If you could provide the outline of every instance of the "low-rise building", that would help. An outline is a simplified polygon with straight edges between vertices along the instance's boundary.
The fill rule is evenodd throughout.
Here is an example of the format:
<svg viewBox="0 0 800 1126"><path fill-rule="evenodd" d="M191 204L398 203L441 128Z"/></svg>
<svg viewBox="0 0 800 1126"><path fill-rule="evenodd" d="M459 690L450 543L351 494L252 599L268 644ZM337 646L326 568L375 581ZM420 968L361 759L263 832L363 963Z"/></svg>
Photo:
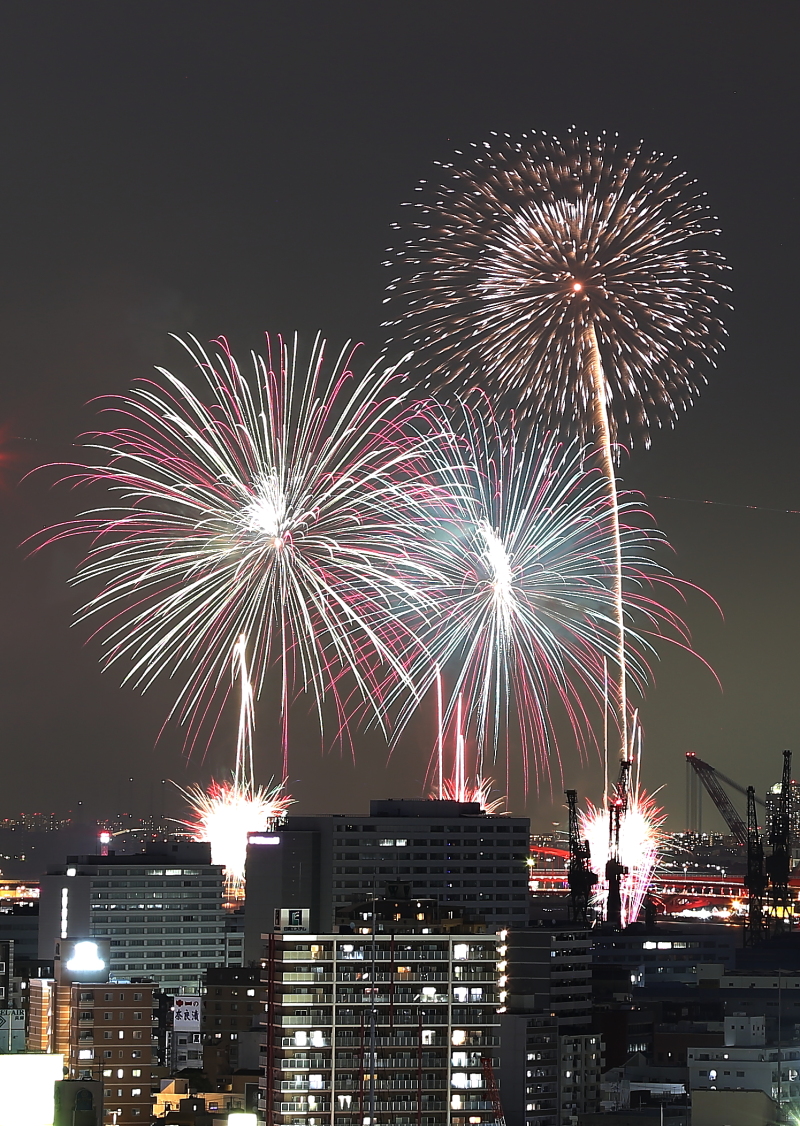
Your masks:
<svg viewBox="0 0 800 1126"><path fill-rule="evenodd" d="M781 1105L796 1104L800 1097L800 1043L773 1047L766 1044L764 1018L735 1014L725 1019L725 1044L717 1048L691 1048L686 1052L691 1093L702 1090L736 1090L761 1091Z"/></svg>

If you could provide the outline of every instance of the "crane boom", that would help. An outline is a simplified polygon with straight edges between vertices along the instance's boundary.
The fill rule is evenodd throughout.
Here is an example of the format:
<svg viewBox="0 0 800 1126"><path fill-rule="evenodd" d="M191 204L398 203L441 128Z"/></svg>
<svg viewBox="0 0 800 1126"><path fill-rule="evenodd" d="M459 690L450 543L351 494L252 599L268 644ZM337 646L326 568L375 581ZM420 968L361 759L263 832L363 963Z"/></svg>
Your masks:
<svg viewBox="0 0 800 1126"><path fill-rule="evenodd" d="M709 795L725 821L731 833L740 845L746 845L748 837L746 826L721 785L720 778L725 778L714 767L700 759L694 752L687 752L686 759L700 779Z"/></svg>

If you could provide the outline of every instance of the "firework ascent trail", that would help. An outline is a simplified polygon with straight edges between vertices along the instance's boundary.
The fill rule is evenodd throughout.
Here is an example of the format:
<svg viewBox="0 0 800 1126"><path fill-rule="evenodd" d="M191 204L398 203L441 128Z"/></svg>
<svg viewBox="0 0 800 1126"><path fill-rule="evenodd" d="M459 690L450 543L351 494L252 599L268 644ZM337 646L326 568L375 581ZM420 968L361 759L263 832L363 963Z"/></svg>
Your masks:
<svg viewBox="0 0 800 1126"><path fill-rule="evenodd" d="M207 790L196 784L186 788L178 787L188 802L193 815L191 820L179 822L192 833L193 839L210 843L212 862L225 868L225 888L228 901L232 902L244 898L246 853L249 832L267 831L284 818L293 800L285 791L285 783L265 787L256 786L253 767L253 745L254 723L253 692L247 665L246 639L243 635L237 642L234 651L234 676L238 675L241 691L235 767L230 782L212 781Z"/></svg>
<svg viewBox="0 0 800 1126"><path fill-rule="evenodd" d="M695 367L714 363L724 335L719 313L726 286L718 279L724 260L703 244L717 232L698 188L662 154L620 148L614 139L570 132L565 140L536 134L474 146L471 159L441 165L441 182L432 192L423 181L414 211L411 237L394 249L389 265L402 270L389 286L388 303L401 305L388 327L412 346L430 387L453 387L463 396L479 385L503 412L592 439L604 469L613 521L617 521L614 444L641 435L649 445L649 431L690 404L698 388ZM630 757L620 545L616 542L617 714L622 759Z"/></svg>

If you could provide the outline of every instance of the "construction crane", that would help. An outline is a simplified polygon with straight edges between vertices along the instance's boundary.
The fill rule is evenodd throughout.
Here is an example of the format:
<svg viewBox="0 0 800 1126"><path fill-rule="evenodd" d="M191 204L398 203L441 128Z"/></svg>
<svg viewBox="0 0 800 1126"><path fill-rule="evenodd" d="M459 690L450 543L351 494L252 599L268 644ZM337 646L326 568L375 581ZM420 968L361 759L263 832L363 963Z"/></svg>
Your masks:
<svg viewBox="0 0 800 1126"><path fill-rule="evenodd" d="M608 889L606 913L606 923L616 929L621 929L622 923L621 879L629 870L621 863L620 852L620 831L621 821L628 807L630 773L632 764L630 760L622 760L616 785L608 801L609 825L609 847L605 873Z"/></svg>
<svg viewBox="0 0 800 1126"><path fill-rule="evenodd" d="M504 1114L500 1093L494 1070L492 1055L484 1054L481 1057L481 1068L486 1090L492 1105L494 1120L493 1126L506 1126L506 1120Z"/></svg>
<svg viewBox="0 0 800 1126"><path fill-rule="evenodd" d="M747 828L722 786L722 782L743 795L747 795L748 791L692 752L686 752L687 767L692 767L695 775L699 778L727 825L731 833L741 845L747 844L748 838ZM755 801L763 806L764 802L756 796Z"/></svg>
<svg viewBox="0 0 800 1126"><path fill-rule="evenodd" d="M791 921L792 908L789 887L791 860L792 832L790 813L790 806L792 786L791 773L792 752L786 749L783 753L784 762L781 786L777 811L773 817L769 830L769 842L773 851L766 861L766 868L771 886L771 912L778 928Z"/></svg>
<svg viewBox="0 0 800 1126"><path fill-rule="evenodd" d="M577 790L566 790L566 795L569 813L569 856L568 877L571 905L571 921L580 926L588 927L590 922L588 909L593 886L597 883L597 875L590 868L590 851L588 841L580 839L577 809Z"/></svg>
<svg viewBox="0 0 800 1126"><path fill-rule="evenodd" d="M767 888L767 879L763 846L758 825L754 787L750 786L747 790L747 872L745 883L748 894L748 911L745 935L747 945L756 945L766 937L767 929L764 914L765 893Z"/></svg>

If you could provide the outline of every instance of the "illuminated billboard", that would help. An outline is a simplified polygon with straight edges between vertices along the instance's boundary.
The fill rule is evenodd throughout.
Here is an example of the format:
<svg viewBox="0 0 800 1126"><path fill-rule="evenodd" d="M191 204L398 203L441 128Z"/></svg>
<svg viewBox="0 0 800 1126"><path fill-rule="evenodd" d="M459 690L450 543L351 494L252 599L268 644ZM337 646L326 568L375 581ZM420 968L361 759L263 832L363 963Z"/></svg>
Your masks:
<svg viewBox="0 0 800 1126"><path fill-rule="evenodd" d="M63 1056L59 1054L29 1054L18 1053L10 1055L0 1055L0 1126L54 1126L55 1083L63 1078Z"/></svg>
<svg viewBox="0 0 800 1126"><path fill-rule="evenodd" d="M56 946L56 977L63 984L74 982L104 982L108 980L109 970L110 946L109 940L90 938L63 938Z"/></svg>

